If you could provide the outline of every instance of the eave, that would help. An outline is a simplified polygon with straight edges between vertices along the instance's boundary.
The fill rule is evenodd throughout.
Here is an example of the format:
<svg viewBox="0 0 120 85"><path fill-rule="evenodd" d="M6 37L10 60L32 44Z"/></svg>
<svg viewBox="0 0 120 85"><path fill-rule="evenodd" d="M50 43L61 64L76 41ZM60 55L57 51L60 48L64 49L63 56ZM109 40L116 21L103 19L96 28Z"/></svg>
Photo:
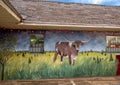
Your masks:
<svg viewBox="0 0 120 85"><path fill-rule="evenodd" d="M42 30L89 30L104 31L120 31L120 26L115 26L111 25L113 26L105 25L90 25L88 24L89 25L83 24L82 25L76 24L69 24L61 23L63 24L57 23L49 23L51 22L42 23L24 22L23 18L21 16L10 3L6 0L1 0L0 3L0 28L16 29L27 29Z"/></svg>

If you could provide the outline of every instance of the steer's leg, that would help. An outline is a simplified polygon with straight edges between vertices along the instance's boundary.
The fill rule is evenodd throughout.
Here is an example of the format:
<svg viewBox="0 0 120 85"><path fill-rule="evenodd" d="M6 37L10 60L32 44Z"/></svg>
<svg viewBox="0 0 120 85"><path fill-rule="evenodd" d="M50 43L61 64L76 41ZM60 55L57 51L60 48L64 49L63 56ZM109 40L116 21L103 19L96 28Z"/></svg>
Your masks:
<svg viewBox="0 0 120 85"><path fill-rule="evenodd" d="M77 56L73 56L72 59L72 65L74 65L77 58Z"/></svg>
<svg viewBox="0 0 120 85"><path fill-rule="evenodd" d="M73 58L73 66L75 64L75 60Z"/></svg>
<svg viewBox="0 0 120 85"><path fill-rule="evenodd" d="M74 65L74 60L75 59L71 58L71 64Z"/></svg>
<svg viewBox="0 0 120 85"><path fill-rule="evenodd" d="M63 56L61 56L61 65L63 62Z"/></svg>
<svg viewBox="0 0 120 85"><path fill-rule="evenodd" d="M55 51L53 62L55 62L57 58L58 53L56 52Z"/></svg>
<svg viewBox="0 0 120 85"><path fill-rule="evenodd" d="M71 65L72 62L71 57L70 55L69 57L69 64Z"/></svg>

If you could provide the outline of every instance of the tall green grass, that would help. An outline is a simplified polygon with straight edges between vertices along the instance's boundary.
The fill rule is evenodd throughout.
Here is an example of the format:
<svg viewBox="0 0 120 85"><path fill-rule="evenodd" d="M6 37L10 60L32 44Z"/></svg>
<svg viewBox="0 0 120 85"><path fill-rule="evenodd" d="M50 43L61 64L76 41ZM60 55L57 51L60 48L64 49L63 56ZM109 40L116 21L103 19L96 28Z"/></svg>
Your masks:
<svg viewBox="0 0 120 85"><path fill-rule="evenodd" d="M6 80L23 79L32 79L49 78L59 78L75 77L92 76L114 76L116 73L116 61L115 54L102 54L99 52L93 52L79 53L78 57L75 63L75 65L69 65L68 60L67 58L64 58L64 61L61 65L60 60L60 56L58 56L57 60L54 64L53 61L54 52L47 52L43 54L30 54L27 52L23 54L22 52L16 52L12 58L8 61L5 67L5 78ZM111 58L112 55L112 60ZM1 66L0 69L1 71ZM1 77L1 73L0 75Z"/></svg>

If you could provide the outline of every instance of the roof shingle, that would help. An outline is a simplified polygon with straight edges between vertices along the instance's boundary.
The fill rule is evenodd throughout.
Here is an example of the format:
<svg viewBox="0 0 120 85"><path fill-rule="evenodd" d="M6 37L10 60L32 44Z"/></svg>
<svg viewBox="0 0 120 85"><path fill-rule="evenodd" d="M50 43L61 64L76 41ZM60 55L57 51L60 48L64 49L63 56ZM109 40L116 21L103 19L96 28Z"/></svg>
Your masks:
<svg viewBox="0 0 120 85"><path fill-rule="evenodd" d="M98 26L96 25L111 26L120 26L120 6L110 6L98 5L84 4L70 3L52 2L48 1L34 0L9 0L11 3L15 8L22 16L24 18L24 22L35 23L51 23L64 24L86 25L93 25Z"/></svg>

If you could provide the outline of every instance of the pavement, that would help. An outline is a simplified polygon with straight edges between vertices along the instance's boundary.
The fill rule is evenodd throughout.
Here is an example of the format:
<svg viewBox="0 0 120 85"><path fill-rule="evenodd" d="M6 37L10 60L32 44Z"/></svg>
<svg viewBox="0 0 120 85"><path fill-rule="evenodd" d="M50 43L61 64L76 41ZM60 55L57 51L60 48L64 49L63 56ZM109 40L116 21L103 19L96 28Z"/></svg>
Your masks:
<svg viewBox="0 0 120 85"><path fill-rule="evenodd" d="M0 81L0 85L120 85L120 77L86 77L82 78L70 78L58 79L60 78L56 79L45 79L31 80L14 80Z"/></svg>

